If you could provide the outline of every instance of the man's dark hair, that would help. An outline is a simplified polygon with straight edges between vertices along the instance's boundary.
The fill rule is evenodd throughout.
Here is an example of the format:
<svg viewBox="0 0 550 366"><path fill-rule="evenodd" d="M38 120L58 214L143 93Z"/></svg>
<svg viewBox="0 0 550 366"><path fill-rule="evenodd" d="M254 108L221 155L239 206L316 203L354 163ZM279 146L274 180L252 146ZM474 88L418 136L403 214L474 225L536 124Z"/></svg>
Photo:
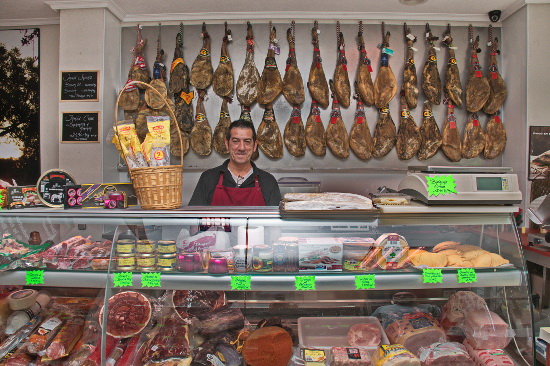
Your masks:
<svg viewBox="0 0 550 366"><path fill-rule="evenodd" d="M251 129L253 134L253 141L256 141L256 137L257 137L255 129L253 123L247 120L242 119L238 119L238 120L233 121L229 126L227 130L225 138L227 139L225 140L229 140L231 136L231 130L234 128L238 128Z"/></svg>

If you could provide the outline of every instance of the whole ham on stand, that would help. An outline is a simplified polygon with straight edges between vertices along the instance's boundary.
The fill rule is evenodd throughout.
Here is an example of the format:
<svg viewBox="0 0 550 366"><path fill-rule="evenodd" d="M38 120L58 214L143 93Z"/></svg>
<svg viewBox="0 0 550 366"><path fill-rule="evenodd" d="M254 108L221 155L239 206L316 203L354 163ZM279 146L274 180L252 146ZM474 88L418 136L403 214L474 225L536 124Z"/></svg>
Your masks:
<svg viewBox="0 0 550 366"><path fill-rule="evenodd" d="M318 103L319 106L324 109L328 107L329 103L329 87L322 66L322 60L320 54L319 41L318 36L320 32L317 21L315 21L312 30L312 43L314 48L313 57L313 61L310 70L307 86L313 100Z"/></svg>
<svg viewBox="0 0 550 366"><path fill-rule="evenodd" d="M336 66L334 74L334 85L333 92L336 99L344 108L348 108L350 105L350 98L351 90L348 72L347 69L347 60L345 54L345 44L343 34L340 30L340 23L338 20L336 28L338 50Z"/></svg>
<svg viewBox="0 0 550 366"><path fill-rule="evenodd" d="M493 38L492 31L492 27L490 24L489 29L489 41L488 45L491 47L489 72L488 73L488 78L490 89L490 95L488 100L483 109L484 112L488 114L495 114L502 106L507 94L507 89L504 81L498 70L496 56L500 54L500 50L498 48L498 38Z"/></svg>
<svg viewBox="0 0 550 366"><path fill-rule="evenodd" d="M385 32L385 26L383 22L381 26L382 30L383 41L380 45L381 52L380 67L374 85L374 90L375 104L377 108L386 108L397 92L397 81L389 63L389 56L393 54L393 50L389 49L389 44L390 32Z"/></svg>
<svg viewBox="0 0 550 366"><path fill-rule="evenodd" d="M416 49L412 46L418 39L411 32L406 23L405 22L404 27L405 38L407 46L407 52L403 75L403 85L402 89L404 93L404 98L409 109L413 109L417 107L419 93L415 62L414 61L414 53Z"/></svg>
<svg viewBox="0 0 550 366"><path fill-rule="evenodd" d="M483 108L490 96L490 86L488 80L483 76L481 66L480 66L477 54L481 52L479 45L479 37L478 35L474 41L473 36L473 26L469 25L469 38L471 45L470 73L466 88L466 108L468 112L477 112Z"/></svg>
<svg viewBox="0 0 550 366"><path fill-rule="evenodd" d="M357 104L354 121L350 133L350 147L355 154L361 159L368 160L372 157L373 146L373 142L369 127L366 118L362 100L359 94L357 83L355 83L356 91L354 98L357 100Z"/></svg>
<svg viewBox="0 0 550 366"><path fill-rule="evenodd" d="M434 105L439 105L441 102L441 82L437 62L436 48L434 42L440 38L433 36L429 24L426 24L426 39L428 42L428 57L425 63L422 74L422 87L425 97Z"/></svg>
<svg viewBox="0 0 550 366"><path fill-rule="evenodd" d="M330 79L329 83L333 96L333 101L329 124L326 130L326 138L328 146L334 155L340 158L345 158L349 157L349 141L348 134L341 116L340 108L334 92L334 83Z"/></svg>

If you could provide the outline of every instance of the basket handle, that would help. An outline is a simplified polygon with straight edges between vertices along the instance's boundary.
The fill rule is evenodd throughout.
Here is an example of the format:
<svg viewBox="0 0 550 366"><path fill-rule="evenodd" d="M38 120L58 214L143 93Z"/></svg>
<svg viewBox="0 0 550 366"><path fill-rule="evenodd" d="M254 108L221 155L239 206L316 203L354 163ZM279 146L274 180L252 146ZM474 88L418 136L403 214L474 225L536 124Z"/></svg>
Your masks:
<svg viewBox="0 0 550 366"><path fill-rule="evenodd" d="M119 102L121 97L125 90L128 86L137 85L141 85L151 89L164 101L167 108L169 112L171 120L176 124L180 145L180 164L183 168L183 156L184 158L183 149L183 145L181 133L174 113L172 109L168 103L166 98L157 90L154 87L147 83L139 81L130 81L122 88L117 97L114 114L115 132L120 142L120 138L118 133L118 129L116 128L116 124L118 120L118 114ZM131 168L129 166L125 156L122 154L128 168L128 171L131 172Z"/></svg>

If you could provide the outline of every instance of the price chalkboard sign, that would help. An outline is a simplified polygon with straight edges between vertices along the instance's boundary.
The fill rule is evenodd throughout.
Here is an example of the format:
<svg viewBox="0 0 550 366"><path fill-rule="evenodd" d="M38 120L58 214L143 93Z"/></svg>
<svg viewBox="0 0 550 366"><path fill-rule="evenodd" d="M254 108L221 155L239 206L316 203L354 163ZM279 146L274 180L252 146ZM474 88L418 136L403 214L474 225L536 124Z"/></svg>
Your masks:
<svg viewBox="0 0 550 366"><path fill-rule="evenodd" d="M98 101L99 89L99 71L62 71L60 78L61 101Z"/></svg>
<svg viewBox="0 0 550 366"><path fill-rule="evenodd" d="M99 142L99 124L100 112L96 111L97 112L63 112L61 119L61 142Z"/></svg>

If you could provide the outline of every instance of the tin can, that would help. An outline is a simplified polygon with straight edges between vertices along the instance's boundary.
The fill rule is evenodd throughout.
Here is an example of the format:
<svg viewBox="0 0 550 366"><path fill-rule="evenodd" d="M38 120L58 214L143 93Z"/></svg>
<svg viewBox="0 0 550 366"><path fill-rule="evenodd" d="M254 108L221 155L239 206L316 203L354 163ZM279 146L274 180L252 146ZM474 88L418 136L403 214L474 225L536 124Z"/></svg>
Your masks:
<svg viewBox="0 0 550 366"><path fill-rule="evenodd" d="M156 248L156 241L148 240L141 240L136 242L136 252L140 254L152 254L155 252Z"/></svg>
<svg viewBox="0 0 550 366"><path fill-rule="evenodd" d="M117 262L117 269L119 269L122 267L134 267L135 269L136 260L134 254L117 254L116 258Z"/></svg>
<svg viewBox="0 0 550 366"><path fill-rule="evenodd" d="M176 253L176 242L167 240L157 241L157 253L160 254L170 254L175 255Z"/></svg>
<svg viewBox="0 0 550 366"><path fill-rule="evenodd" d="M157 266L159 270L174 270L177 262L176 255L171 255L173 256L159 256L157 259Z"/></svg>
<svg viewBox="0 0 550 366"><path fill-rule="evenodd" d="M137 267L141 269L144 267L155 267L156 263L156 256L153 254L140 254L136 256L136 263Z"/></svg>
<svg viewBox="0 0 550 366"><path fill-rule="evenodd" d="M115 245L115 249L116 253L121 254L134 254L136 249L135 240L131 239L122 239L117 241Z"/></svg>
<svg viewBox="0 0 550 366"><path fill-rule="evenodd" d="M273 253L272 248L266 245L257 245L253 247L253 253L252 266L255 272L271 272L273 269Z"/></svg>
<svg viewBox="0 0 550 366"><path fill-rule="evenodd" d="M284 272L286 269L286 244L284 243L277 242L273 244L273 271L278 272Z"/></svg>

